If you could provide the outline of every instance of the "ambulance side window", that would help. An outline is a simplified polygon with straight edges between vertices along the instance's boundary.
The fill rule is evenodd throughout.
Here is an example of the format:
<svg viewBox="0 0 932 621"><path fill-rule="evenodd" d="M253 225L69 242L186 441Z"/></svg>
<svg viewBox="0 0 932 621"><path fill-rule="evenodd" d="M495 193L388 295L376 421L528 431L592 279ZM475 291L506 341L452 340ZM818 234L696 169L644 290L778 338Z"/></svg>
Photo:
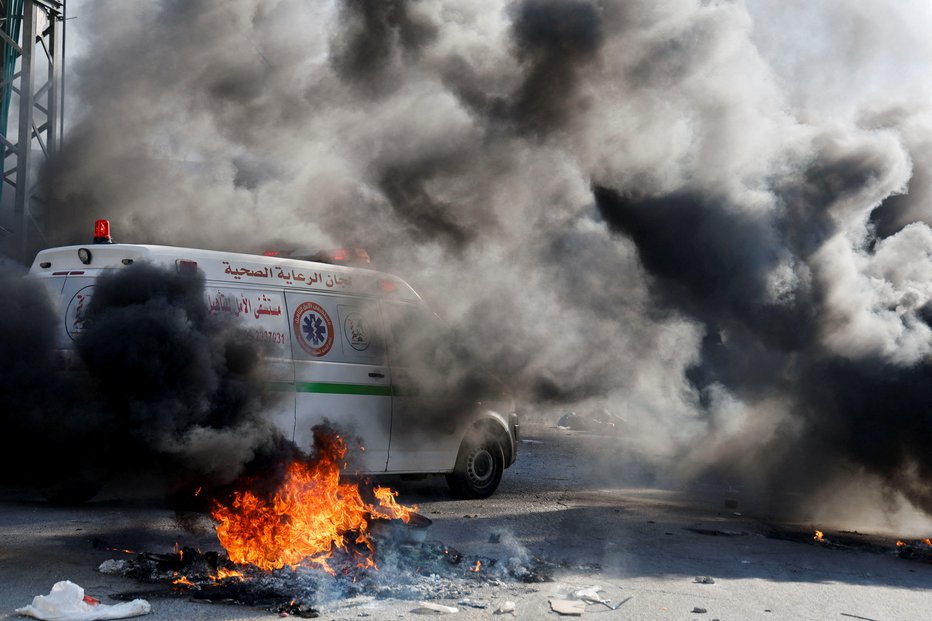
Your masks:
<svg viewBox="0 0 932 621"><path fill-rule="evenodd" d="M384 364L384 349L381 336L380 323L376 305L369 301L348 300L338 305L339 328L341 332L343 361L376 364Z"/></svg>
<svg viewBox="0 0 932 621"><path fill-rule="evenodd" d="M383 309L387 331L389 335L390 359L393 365L401 367L430 368L437 370L449 367L450 363L447 345L448 329L437 316L421 305L398 302L384 302Z"/></svg>

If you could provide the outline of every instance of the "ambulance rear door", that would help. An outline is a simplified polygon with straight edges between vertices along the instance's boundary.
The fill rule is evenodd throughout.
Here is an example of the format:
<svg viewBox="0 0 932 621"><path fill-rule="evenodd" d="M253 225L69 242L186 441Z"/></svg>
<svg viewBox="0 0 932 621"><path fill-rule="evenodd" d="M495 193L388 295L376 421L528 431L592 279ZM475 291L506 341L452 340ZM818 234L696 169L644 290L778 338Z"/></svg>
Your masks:
<svg viewBox="0 0 932 621"><path fill-rule="evenodd" d="M101 270L74 270L69 272L54 272L50 281L57 284L59 277L62 277L60 302L62 306L62 315L64 319L59 332L58 341L60 347L64 349L74 349L74 343L85 327L86 315L93 294L96 277Z"/></svg>
<svg viewBox="0 0 932 621"><path fill-rule="evenodd" d="M385 357L384 339L380 329L377 305L371 298L286 291L286 295L295 367L295 382L297 417L295 441L301 449L308 450L313 446L313 426L325 420L332 422L344 434L349 448L347 473L378 473L386 470L391 429L391 380Z"/></svg>

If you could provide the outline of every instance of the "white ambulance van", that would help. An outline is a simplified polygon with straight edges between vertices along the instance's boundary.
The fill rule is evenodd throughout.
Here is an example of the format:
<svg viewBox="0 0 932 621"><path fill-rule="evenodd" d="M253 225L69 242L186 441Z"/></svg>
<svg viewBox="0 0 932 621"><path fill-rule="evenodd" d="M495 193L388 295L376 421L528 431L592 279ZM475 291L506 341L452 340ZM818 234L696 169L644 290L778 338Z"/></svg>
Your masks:
<svg viewBox="0 0 932 621"><path fill-rule="evenodd" d="M392 474L445 475L452 492L458 497L481 498L491 495L498 486L504 469L515 462L518 436L518 417L506 392L500 390L471 395L468 410L423 383L434 380L443 385L445 343L427 341L444 333L437 318L408 284L394 276L368 269L315 261L164 246L111 243L107 221L97 221L94 244L47 249L38 253L29 273L44 282L59 301L62 320L58 341L62 349L71 349L82 330L85 309L94 293L95 279L109 270L119 270L142 261L182 271L198 270L205 276L205 304L211 312L234 315L254 339L265 345L270 386L283 394L275 411L267 413L284 435L306 451L312 445L312 427L326 419L360 440L365 450L352 453L348 472L363 475Z"/></svg>

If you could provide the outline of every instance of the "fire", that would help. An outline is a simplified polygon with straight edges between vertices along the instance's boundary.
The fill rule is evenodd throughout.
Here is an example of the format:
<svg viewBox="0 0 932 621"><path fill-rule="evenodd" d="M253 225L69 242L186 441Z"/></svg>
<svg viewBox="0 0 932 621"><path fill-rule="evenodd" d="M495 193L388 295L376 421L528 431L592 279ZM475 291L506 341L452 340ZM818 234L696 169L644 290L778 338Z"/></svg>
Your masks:
<svg viewBox="0 0 932 621"><path fill-rule="evenodd" d="M248 491L235 493L231 506L216 504L212 512L219 540L234 563L254 565L264 571L307 564L316 565L333 574L328 562L334 549L348 551L347 543L355 544L351 551L362 555L361 566L374 568L375 564L370 557L375 548L368 534L370 518L409 520L416 507L404 507L395 501L396 492L380 486L374 490L376 503L368 503L362 498L358 485L340 482L341 465L346 454L346 444L340 436L315 432L315 445L319 453L315 462L294 461L288 467L283 482L271 500L265 500Z"/></svg>
<svg viewBox="0 0 932 621"><path fill-rule="evenodd" d="M897 540L895 545L899 548L907 546L907 544L905 541L899 540Z"/></svg>
<svg viewBox="0 0 932 621"><path fill-rule="evenodd" d="M480 572L481 564L482 566L481 560L477 560L475 564L471 569L470 567L470 571L474 573L478 573Z"/></svg>
<svg viewBox="0 0 932 621"><path fill-rule="evenodd" d="M417 506L408 507L398 504L395 499L399 493L388 488L379 486L374 488L373 492L381 507L385 510L385 514L372 514L378 517L383 517L389 519L400 519L405 523L409 523L411 519L411 515L417 511Z"/></svg>
<svg viewBox="0 0 932 621"><path fill-rule="evenodd" d="M815 530L813 537L813 540L820 542L825 542L824 536L823 532L819 530Z"/></svg>
<svg viewBox="0 0 932 621"><path fill-rule="evenodd" d="M243 580L245 576L242 572L236 570L226 569L221 567L217 569L216 575L213 576L214 581L218 582L222 581L226 579L230 579Z"/></svg>
<svg viewBox="0 0 932 621"><path fill-rule="evenodd" d="M190 589L199 589L200 587L194 583L190 581L187 577L183 575L171 581L173 585Z"/></svg>

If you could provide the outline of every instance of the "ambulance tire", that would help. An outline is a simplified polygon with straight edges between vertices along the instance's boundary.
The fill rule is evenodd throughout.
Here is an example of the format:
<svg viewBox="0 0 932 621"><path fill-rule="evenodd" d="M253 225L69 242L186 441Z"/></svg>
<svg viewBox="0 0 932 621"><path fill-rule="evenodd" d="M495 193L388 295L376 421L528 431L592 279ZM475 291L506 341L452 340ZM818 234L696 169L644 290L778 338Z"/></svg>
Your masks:
<svg viewBox="0 0 932 621"><path fill-rule="evenodd" d="M504 470L504 451L500 442L495 438L488 435L482 435L477 438L466 437L460 449L454 472L445 475L448 485L454 497L465 499L483 499L492 495L500 483Z"/></svg>

